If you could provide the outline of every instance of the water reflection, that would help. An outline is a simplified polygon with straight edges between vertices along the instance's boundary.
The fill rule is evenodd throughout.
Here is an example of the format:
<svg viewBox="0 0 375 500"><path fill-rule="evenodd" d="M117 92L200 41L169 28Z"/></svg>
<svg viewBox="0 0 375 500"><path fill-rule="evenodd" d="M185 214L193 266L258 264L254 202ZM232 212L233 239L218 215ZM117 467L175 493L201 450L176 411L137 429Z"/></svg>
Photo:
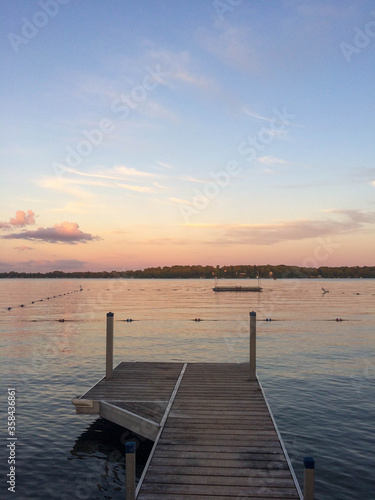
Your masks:
<svg viewBox="0 0 375 500"><path fill-rule="evenodd" d="M121 465L124 469L125 461L125 443L132 441L136 443L137 475L137 480L141 475L151 450L153 442L118 425L103 418L98 418L89 425L76 440L73 447L70 451L70 456L67 460L79 460L102 459L104 462L104 470L109 474L114 466Z"/></svg>
<svg viewBox="0 0 375 500"><path fill-rule="evenodd" d="M93 488L93 492L86 498L103 498L103 492L106 499L123 498L125 486L125 443L131 441L136 443L136 481L138 481L142 473L153 445L152 441L146 439L120 426L102 418L98 418L89 425L76 440L73 447L70 451L70 456L66 458L71 461L85 461L82 481L78 482L75 486L75 493L77 497L85 494L83 490ZM86 486L85 476L94 474L94 480ZM122 490L122 496L117 496ZM96 494L100 496L91 496Z"/></svg>

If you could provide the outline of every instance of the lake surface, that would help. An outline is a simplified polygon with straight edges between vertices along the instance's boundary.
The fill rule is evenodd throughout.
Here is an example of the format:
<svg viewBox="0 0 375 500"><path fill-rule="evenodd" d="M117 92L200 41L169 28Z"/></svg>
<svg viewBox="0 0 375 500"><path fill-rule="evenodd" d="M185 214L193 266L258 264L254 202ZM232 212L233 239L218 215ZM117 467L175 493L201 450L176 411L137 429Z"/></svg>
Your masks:
<svg viewBox="0 0 375 500"><path fill-rule="evenodd" d="M315 457L316 500L375 499L374 459L375 441L375 280L264 280L262 293L214 293L212 280L14 280L0 280L1 402L1 498L48 500L88 499L115 500L124 498L124 442L132 436L124 429L88 415L76 415L71 399L86 392L105 372L105 332L106 312L115 313L115 365L122 361L170 361L243 362L248 360L249 311L257 311L257 371L301 486L303 482L302 459L307 455ZM8 492L7 404L8 388L16 388L16 494ZM149 450L149 442L137 438L138 474ZM225 280L224 284L256 284L243 281Z"/></svg>

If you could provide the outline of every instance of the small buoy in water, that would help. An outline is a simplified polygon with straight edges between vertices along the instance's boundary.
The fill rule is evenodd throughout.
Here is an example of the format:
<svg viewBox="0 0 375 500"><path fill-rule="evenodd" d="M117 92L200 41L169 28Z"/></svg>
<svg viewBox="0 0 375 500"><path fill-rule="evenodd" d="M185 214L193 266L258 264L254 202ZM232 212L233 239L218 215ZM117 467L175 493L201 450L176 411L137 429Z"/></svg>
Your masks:
<svg viewBox="0 0 375 500"><path fill-rule="evenodd" d="M13 308L11 307L9 307L6 309L10 310Z"/></svg>
<svg viewBox="0 0 375 500"><path fill-rule="evenodd" d="M20 307L23 308L24 306L24 304L21 304Z"/></svg>
<svg viewBox="0 0 375 500"><path fill-rule="evenodd" d="M34 304L34 301L32 301L32 304Z"/></svg>

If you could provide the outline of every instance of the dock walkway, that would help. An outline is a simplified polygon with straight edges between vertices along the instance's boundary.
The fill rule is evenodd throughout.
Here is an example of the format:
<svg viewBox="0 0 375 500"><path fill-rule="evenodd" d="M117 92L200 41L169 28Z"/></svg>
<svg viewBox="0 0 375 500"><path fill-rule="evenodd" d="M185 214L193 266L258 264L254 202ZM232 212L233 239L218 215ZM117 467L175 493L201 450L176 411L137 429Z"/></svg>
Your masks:
<svg viewBox="0 0 375 500"><path fill-rule="evenodd" d="M77 413L88 413L97 414L154 441L154 445L142 476L139 481L136 494L138 500L197 500L202 499L231 500L243 498L252 499L301 499L302 495L258 380L249 381L249 363L191 363L123 362L114 369L112 378L104 378L82 396L73 400Z"/></svg>

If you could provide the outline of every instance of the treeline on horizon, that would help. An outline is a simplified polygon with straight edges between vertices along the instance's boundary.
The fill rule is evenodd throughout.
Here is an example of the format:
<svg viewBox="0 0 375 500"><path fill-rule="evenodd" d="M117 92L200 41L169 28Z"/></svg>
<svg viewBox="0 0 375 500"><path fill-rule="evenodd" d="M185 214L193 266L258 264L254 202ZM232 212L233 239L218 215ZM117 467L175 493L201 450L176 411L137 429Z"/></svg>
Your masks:
<svg viewBox="0 0 375 500"><path fill-rule="evenodd" d="M213 278L226 279L243 279L247 278L254 279L258 277L262 279L287 279L310 278L375 278L375 267L364 266L342 267L332 267L324 266L315 268L281 265L261 265L257 266L251 265L221 266L175 265L174 266L156 267L147 268L143 270L111 271L102 271L98 272L84 271L65 272L58 270L46 273L32 272L17 272L13 271L0 273L0 278L63 278L96 279L138 278L159 279L208 279Z"/></svg>

